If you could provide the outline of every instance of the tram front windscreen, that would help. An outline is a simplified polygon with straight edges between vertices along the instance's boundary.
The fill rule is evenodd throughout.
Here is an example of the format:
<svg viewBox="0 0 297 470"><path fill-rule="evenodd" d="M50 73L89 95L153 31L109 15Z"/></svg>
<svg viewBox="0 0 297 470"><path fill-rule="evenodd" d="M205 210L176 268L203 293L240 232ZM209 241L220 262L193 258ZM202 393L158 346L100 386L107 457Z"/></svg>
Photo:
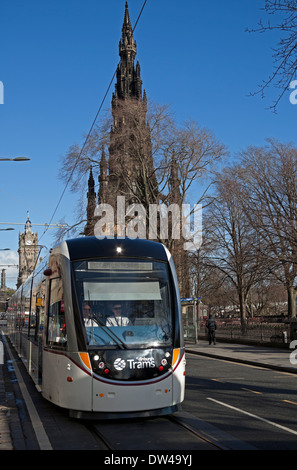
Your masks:
<svg viewBox="0 0 297 470"><path fill-rule="evenodd" d="M87 340L88 346L105 347L155 347L172 345L172 334L173 324L169 275L167 263L151 260L137 260L89 259L81 261L74 262L74 271L78 302Z"/></svg>

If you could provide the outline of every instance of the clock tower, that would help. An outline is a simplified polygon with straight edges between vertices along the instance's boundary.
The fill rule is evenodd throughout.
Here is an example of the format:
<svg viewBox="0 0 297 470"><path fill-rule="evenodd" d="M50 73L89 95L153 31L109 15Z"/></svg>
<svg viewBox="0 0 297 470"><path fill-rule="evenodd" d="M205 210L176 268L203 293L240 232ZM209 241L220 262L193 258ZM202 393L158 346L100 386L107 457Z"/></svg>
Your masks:
<svg viewBox="0 0 297 470"><path fill-rule="evenodd" d="M18 251L19 255L19 273L17 283L17 288L28 278L35 268L37 262L39 249L38 244L38 234L33 233L31 221L30 221L28 216L25 227L24 233L19 233L19 247Z"/></svg>

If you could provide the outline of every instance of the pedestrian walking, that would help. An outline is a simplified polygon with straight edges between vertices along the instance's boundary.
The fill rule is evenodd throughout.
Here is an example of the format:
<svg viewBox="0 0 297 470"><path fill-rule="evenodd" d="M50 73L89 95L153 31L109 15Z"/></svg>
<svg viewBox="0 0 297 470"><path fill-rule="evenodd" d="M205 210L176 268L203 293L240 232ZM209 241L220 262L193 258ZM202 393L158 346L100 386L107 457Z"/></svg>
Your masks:
<svg viewBox="0 0 297 470"><path fill-rule="evenodd" d="M206 322L206 328L208 329L208 333L209 345L211 345L211 343L216 344L216 329L217 327L216 322L212 316L212 314L210 314L208 319Z"/></svg>

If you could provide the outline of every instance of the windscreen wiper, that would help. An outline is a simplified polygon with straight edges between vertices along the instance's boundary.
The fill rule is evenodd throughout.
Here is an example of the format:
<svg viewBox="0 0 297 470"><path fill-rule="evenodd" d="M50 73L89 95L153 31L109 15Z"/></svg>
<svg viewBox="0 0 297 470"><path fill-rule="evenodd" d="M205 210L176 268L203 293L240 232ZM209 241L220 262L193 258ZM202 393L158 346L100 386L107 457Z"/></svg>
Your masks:
<svg viewBox="0 0 297 470"><path fill-rule="evenodd" d="M94 320L103 330L113 341L115 341L118 346L122 349L128 349L126 344L112 331L99 319L94 315L90 315L91 320Z"/></svg>

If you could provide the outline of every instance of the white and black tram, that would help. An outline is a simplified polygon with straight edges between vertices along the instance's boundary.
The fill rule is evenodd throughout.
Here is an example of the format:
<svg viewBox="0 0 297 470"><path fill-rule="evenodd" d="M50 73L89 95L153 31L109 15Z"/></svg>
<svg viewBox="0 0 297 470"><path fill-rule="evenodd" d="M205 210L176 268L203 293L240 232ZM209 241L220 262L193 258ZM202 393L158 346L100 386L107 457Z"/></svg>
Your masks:
<svg viewBox="0 0 297 470"><path fill-rule="evenodd" d="M174 266L170 253L162 244L146 240L134 239L98 239L94 236L65 241L56 246L8 302L8 332L10 339L44 397L59 406L68 409L74 418L149 416L172 413L183 400L185 384L185 360L179 290Z"/></svg>

